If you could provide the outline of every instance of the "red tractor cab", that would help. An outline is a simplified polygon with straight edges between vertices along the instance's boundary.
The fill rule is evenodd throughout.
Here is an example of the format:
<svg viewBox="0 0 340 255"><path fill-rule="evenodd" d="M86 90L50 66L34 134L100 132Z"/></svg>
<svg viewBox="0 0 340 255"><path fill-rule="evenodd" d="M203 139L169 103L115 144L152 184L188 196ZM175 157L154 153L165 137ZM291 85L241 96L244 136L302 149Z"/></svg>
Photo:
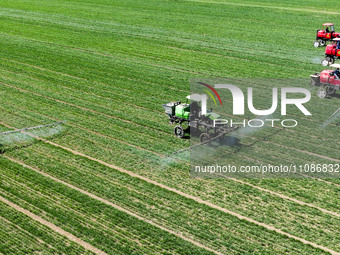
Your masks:
<svg viewBox="0 0 340 255"><path fill-rule="evenodd" d="M317 94L320 98L324 98L327 96L334 95L338 89L339 91L340 89L340 64L331 64L330 66L332 69L323 70L321 73L316 73L312 75L311 76L311 86L313 87L315 86L320 88L317 90ZM337 71L339 72L337 76Z"/></svg>
<svg viewBox="0 0 340 255"><path fill-rule="evenodd" d="M314 47L317 47L326 45L327 41L329 41L335 38L336 38L340 37L340 33L335 32L333 23L324 23L322 29L317 30L316 40L314 43Z"/></svg>
<svg viewBox="0 0 340 255"><path fill-rule="evenodd" d="M334 63L336 59L340 58L340 38L334 38L333 40L332 38L332 43L326 46L325 53L325 59L322 60L321 63L323 66L327 66Z"/></svg>

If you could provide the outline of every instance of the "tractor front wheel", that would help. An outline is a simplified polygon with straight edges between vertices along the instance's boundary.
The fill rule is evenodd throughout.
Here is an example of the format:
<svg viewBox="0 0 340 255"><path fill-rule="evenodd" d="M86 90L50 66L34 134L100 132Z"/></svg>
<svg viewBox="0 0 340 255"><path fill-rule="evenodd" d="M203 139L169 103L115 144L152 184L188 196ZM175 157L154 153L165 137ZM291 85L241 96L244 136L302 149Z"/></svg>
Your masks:
<svg viewBox="0 0 340 255"><path fill-rule="evenodd" d="M174 129L174 133L177 137L182 138L184 137L184 130L182 126L176 126Z"/></svg>
<svg viewBox="0 0 340 255"><path fill-rule="evenodd" d="M329 57L326 58L321 61L322 66L328 66L329 65L331 60L330 59Z"/></svg>
<svg viewBox="0 0 340 255"><path fill-rule="evenodd" d="M199 138L201 142L205 142L209 140L210 139L210 135L207 133L202 133Z"/></svg>
<svg viewBox="0 0 340 255"><path fill-rule="evenodd" d="M319 41L315 41L313 45L314 45L314 47L318 48L320 46L320 42Z"/></svg>
<svg viewBox="0 0 340 255"><path fill-rule="evenodd" d="M321 46L325 46L326 45L326 41L322 40L321 40L320 44Z"/></svg>
<svg viewBox="0 0 340 255"><path fill-rule="evenodd" d="M318 97L321 98L325 98L327 95L326 89L325 91L324 88L319 88L317 92Z"/></svg>

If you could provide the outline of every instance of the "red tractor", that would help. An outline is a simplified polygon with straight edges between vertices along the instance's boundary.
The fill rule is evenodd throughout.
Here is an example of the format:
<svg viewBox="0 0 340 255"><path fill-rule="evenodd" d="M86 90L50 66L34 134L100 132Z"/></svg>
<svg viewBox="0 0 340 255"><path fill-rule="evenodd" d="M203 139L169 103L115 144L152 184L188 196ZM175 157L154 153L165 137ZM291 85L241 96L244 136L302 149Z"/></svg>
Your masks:
<svg viewBox="0 0 340 255"><path fill-rule="evenodd" d="M317 90L317 94L320 98L324 98L328 95L332 95L335 94L337 90L340 90L340 73L339 68L340 70L340 64L333 64L329 66L333 68L336 70L324 70L320 73L316 73L312 75L311 76L312 81L311 82L311 86L315 86L320 88Z"/></svg>
<svg viewBox="0 0 340 255"><path fill-rule="evenodd" d="M326 45L327 41L329 41L335 38L336 38L340 37L340 33L335 32L334 29L334 24L332 23L324 23L322 29L317 30L316 40L314 43L314 47L317 47Z"/></svg>
<svg viewBox="0 0 340 255"><path fill-rule="evenodd" d="M325 59L322 60L321 63L323 66L327 66L334 63L336 58L337 59L340 58L340 38L334 38L333 40L332 38L332 43L326 46L325 53Z"/></svg>

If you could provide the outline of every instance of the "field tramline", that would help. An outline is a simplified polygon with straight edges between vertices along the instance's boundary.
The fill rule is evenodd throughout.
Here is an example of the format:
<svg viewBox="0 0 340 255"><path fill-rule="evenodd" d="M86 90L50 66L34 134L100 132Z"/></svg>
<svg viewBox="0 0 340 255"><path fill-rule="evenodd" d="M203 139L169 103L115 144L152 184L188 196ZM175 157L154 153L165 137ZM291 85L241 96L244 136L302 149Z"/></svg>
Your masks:
<svg viewBox="0 0 340 255"><path fill-rule="evenodd" d="M339 96L321 100L310 86L309 75L322 70L320 63L324 49L311 47L315 30L325 18L337 24L339 14L315 0L272 3L265 1L236 0L124 1L94 0L11 1L5 0L0 5L2 15L0 21L0 132L64 121L63 125L19 132L0 137L0 254L288 254L340 254L340 232L340 182L338 178L322 179L313 178L281 179L190 178L190 160L195 153L205 152L209 162L214 163L213 151L225 156L226 163L236 167L272 164L279 165L330 164L339 163L339 119L323 125L330 115L339 108ZM230 134L220 143L216 142L172 157L167 156L190 145L190 140L176 138L161 105L173 101L183 101L190 92L191 79L224 79L246 91L248 86L253 87L254 107L259 110L269 109L273 98L272 87L298 87L310 90L311 100L303 106L313 115L306 116L294 106L287 106L287 114L271 127L268 121L254 133L241 128ZM233 97L227 92L221 92L228 111L208 103L224 119L239 122L257 117L246 106L244 116L234 116L232 110ZM295 119L299 124L292 129L280 124L283 119ZM277 111L266 119L276 119L282 105L278 104ZM337 2L330 0L329 6L336 6ZM226 143L215 151L211 148Z"/></svg>

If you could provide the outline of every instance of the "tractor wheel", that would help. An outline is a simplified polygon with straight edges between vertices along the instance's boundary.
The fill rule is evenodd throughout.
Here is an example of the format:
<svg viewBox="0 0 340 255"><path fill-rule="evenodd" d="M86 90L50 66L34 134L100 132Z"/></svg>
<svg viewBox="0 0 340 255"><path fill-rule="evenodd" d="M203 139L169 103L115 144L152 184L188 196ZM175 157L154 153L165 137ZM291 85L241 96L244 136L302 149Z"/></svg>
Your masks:
<svg viewBox="0 0 340 255"><path fill-rule="evenodd" d="M184 137L184 130L182 126L176 126L174 129L174 133L177 137L182 138Z"/></svg>
<svg viewBox="0 0 340 255"><path fill-rule="evenodd" d="M202 133L199 138L201 142L205 142L209 140L210 139L210 135L207 133Z"/></svg>
<svg viewBox="0 0 340 255"><path fill-rule="evenodd" d="M330 95L336 94L334 93L336 92L335 88L331 87L327 87L326 89L326 93Z"/></svg>
<svg viewBox="0 0 340 255"><path fill-rule="evenodd" d="M318 97L321 98L325 98L327 95L326 89L325 91L324 88L319 88L317 92Z"/></svg>
<svg viewBox="0 0 340 255"><path fill-rule="evenodd" d="M328 66L330 63L330 58L328 57L324 59L321 61L322 66Z"/></svg>
<svg viewBox="0 0 340 255"><path fill-rule="evenodd" d="M329 63L330 64L334 64L335 60L334 58L330 58Z"/></svg>
<svg viewBox="0 0 340 255"><path fill-rule="evenodd" d="M314 45L314 47L318 48L320 46L320 42L319 41L315 41L313 45Z"/></svg>
<svg viewBox="0 0 340 255"><path fill-rule="evenodd" d="M326 45L326 41L322 40L321 40L320 44L321 46L325 46Z"/></svg>

